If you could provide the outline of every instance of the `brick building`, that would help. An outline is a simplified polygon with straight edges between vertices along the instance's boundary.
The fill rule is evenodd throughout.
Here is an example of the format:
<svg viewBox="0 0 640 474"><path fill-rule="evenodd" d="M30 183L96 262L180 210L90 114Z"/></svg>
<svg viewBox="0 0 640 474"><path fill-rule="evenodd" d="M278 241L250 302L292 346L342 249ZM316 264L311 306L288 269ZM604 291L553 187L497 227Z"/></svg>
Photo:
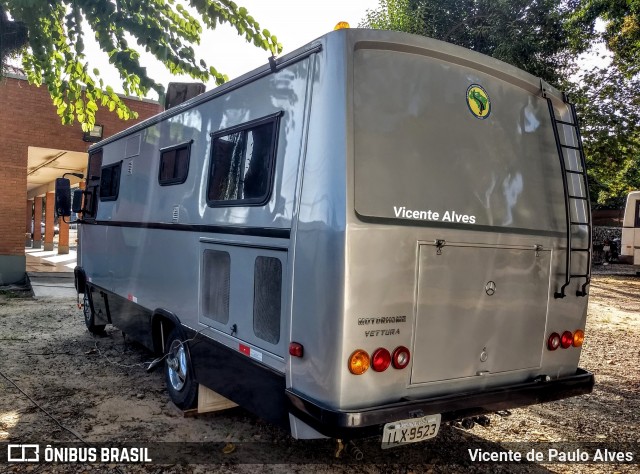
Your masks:
<svg viewBox="0 0 640 474"><path fill-rule="evenodd" d="M30 237L29 232L33 232L33 245L53 243L52 211L53 207L53 180L68 171L84 172L87 161L87 151L91 143L83 140L84 135L80 125L62 125L46 88L32 86L19 74L6 73L0 81L0 286L23 280L26 265L25 238L29 244ZM113 113L100 109L96 117L96 124L103 125L103 138L110 136L160 112L163 108L156 102L125 97L126 104L140 115L137 120L122 121ZM32 225L32 215L41 216L47 215L46 236L42 236L38 217ZM43 198L46 194L47 207L47 212L43 212ZM60 245L64 247L63 237L61 228Z"/></svg>

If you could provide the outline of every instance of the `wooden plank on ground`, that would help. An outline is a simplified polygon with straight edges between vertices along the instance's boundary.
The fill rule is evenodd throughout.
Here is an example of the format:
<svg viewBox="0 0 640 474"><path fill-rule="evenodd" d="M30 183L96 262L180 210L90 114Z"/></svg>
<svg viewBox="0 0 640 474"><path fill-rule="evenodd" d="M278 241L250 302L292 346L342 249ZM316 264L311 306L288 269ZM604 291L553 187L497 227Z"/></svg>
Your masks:
<svg viewBox="0 0 640 474"><path fill-rule="evenodd" d="M232 408L238 406L237 404L226 398L214 391L200 384L199 387L197 413L204 413L222 410Z"/></svg>

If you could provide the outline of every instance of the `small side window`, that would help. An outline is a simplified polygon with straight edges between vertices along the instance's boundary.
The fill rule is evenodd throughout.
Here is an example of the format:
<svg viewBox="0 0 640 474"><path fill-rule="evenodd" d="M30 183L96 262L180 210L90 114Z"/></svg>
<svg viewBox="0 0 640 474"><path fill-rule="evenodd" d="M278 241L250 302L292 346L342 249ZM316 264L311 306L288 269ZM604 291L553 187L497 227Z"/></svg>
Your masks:
<svg viewBox="0 0 640 474"><path fill-rule="evenodd" d="M268 201L271 193L275 163L276 146L280 113L212 134L212 152L207 197L207 201L210 206L253 205L262 205Z"/></svg>
<svg viewBox="0 0 640 474"><path fill-rule="evenodd" d="M100 183L100 201L112 201L117 200L118 196L122 162L120 162L115 164L106 166L102 168Z"/></svg>
<svg viewBox="0 0 640 474"><path fill-rule="evenodd" d="M170 147L160 150L159 184L162 186L182 184L186 181L189 169L190 154L191 142Z"/></svg>
<svg viewBox="0 0 640 474"><path fill-rule="evenodd" d="M640 201L637 201L636 203L636 207L635 226L636 228L640 228Z"/></svg>

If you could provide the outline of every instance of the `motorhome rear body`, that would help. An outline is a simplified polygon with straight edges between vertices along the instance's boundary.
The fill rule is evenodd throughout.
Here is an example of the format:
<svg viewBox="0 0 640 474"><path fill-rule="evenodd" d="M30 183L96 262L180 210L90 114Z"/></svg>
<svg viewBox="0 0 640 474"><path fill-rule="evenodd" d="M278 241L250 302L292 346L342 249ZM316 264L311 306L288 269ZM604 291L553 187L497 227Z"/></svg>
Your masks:
<svg viewBox="0 0 640 474"><path fill-rule="evenodd" d="M296 438L327 436L342 438L384 434L387 445L400 444L399 436L413 426L414 439L432 436L440 422L591 392L594 376L578 367L581 333L585 325L590 256L590 217L579 136L572 109L560 93L533 76L499 61L440 41L398 33L363 30L335 31L274 62L154 117L91 147L77 276L79 288L87 291L87 321L93 331L110 322L157 352L169 352L166 370L170 394L179 405L191 404L190 389L199 382L268 420L289 428Z"/></svg>

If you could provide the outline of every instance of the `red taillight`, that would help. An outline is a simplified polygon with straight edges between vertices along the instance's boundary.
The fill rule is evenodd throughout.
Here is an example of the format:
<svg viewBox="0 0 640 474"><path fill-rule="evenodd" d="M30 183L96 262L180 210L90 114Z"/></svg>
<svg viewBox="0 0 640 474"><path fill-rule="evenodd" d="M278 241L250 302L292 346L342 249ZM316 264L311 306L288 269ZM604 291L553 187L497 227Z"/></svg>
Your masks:
<svg viewBox="0 0 640 474"><path fill-rule="evenodd" d="M302 344L295 342L291 342L289 346L289 353L291 356L298 357L303 357L304 350Z"/></svg>
<svg viewBox="0 0 640 474"><path fill-rule="evenodd" d="M388 368L391 363L391 356L388 350L383 348L377 348L372 355L372 367L374 371L380 372L384 371Z"/></svg>
<svg viewBox="0 0 640 474"><path fill-rule="evenodd" d="M561 344L562 348L566 348L570 347L573 343L573 334L569 331L564 331L561 337Z"/></svg>
<svg viewBox="0 0 640 474"><path fill-rule="evenodd" d="M561 337L559 334L554 332L549 336L548 343L548 349L552 351L557 350L560 345L561 341Z"/></svg>
<svg viewBox="0 0 640 474"><path fill-rule="evenodd" d="M410 358L410 354L409 349L403 346L398 346L393 352L392 361L394 368L399 369L403 369L409 364Z"/></svg>

